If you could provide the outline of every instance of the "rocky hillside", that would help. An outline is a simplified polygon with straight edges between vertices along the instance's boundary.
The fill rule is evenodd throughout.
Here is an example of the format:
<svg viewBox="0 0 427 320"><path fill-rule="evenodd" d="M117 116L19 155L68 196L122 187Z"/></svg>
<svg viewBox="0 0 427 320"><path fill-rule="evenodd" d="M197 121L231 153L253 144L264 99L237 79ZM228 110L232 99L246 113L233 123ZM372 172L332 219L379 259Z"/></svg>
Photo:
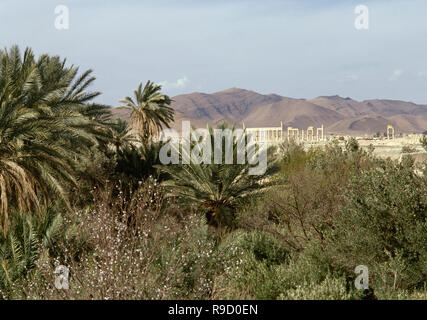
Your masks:
<svg viewBox="0 0 427 320"><path fill-rule="evenodd" d="M398 132L415 132L419 133L427 130L427 105L419 105L409 102L394 100L373 100L357 101L350 98L345 98L338 96L321 96L311 100L290 98L272 94L265 95L244 89L233 88L211 94L201 93L194 93L175 96L172 106L176 111L174 127L179 130L181 126L181 120L190 120L192 124L197 127L204 126L208 123L215 125L223 121L227 121L241 127L243 122L248 127L273 126L279 126L282 121L285 128L291 126L303 129L309 126L319 126L323 124L327 133L356 134L384 132L388 124L392 124ZM130 114L124 109L113 109L113 116L128 119Z"/></svg>

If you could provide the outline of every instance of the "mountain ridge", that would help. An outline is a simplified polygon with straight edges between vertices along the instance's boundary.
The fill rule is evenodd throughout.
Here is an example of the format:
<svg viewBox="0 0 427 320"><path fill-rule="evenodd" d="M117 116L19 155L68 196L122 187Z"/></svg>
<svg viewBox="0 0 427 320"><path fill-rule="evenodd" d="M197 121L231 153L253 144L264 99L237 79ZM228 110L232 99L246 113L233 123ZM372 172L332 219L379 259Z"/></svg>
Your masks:
<svg viewBox="0 0 427 320"><path fill-rule="evenodd" d="M207 123L215 126L224 121L235 123L239 128L244 124L248 127L278 127L282 121L284 128L290 126L305 129L309 126L325 126L325 133L336 134L372 134L385 131L388 124L394 125L396 132L419 133L427 131L427 105L416 104L409 101L386 99L369 99L361 101L337 95L321 96L311 99L301 99L287 97L272 93L264 94L249 90L234 87L213 93L194 92L173 97L172 107L175 111L175 120L171 127L180 130L182 120L188 120L196 127L205 127ZM129 110L112 108L113 118L120 118L129 119Z"/></svg>

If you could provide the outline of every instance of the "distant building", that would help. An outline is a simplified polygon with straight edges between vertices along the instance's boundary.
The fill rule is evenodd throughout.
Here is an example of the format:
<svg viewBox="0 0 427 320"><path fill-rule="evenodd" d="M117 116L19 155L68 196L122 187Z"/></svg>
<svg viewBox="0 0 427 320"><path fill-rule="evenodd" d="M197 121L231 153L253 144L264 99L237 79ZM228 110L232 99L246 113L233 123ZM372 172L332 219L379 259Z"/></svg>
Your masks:
<svg viewBox="0 0 427 320"><path fill-rule="evenodd" d="M247 128L243 122L243 129L247 132L245 133L251 134L256 142L276 142L285 140L285 134L283 128L283 124L284 123L280 122L280 127L257 127ZM287 129L286 139L291 140L312 142L319 141L324 141L324 128L323 124L320 128L316 128L316 131L313 126L309 126L306 131L295 128L289 126Z"/></svg>

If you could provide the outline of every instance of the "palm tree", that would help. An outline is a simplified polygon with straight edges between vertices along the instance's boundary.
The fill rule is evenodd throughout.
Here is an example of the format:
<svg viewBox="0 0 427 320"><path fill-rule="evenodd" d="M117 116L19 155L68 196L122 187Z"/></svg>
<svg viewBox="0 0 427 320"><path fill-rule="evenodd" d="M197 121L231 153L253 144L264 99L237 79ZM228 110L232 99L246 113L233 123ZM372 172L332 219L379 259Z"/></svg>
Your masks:
<svg viewBox="0 0 427 320"><path fill-rule="evenodd" d="M168 96L161 93L161 85L156 85L152 81L148 81L142 90L142 83L139 84L138 88L134 92L134 100L130 96L119 101L125 105L119 106L119 108L131 109L131 120L130 127L134 134L139 134L146 143L149 140L164 126L170 128L169 123L173 120L174 110L169 106L172 101Z"/></svg>
<svg viewBox="0 0 427 320"><path fill-rule="evenodd" d="M118 149L115 155L116 163L114 171L118 178L124 185L128 184L134 188L137 187L140 181L149 179L150 176L161 181L165 179L166 174L157 167L157 165L161 164L159 157L161 147L165 144L161 141L153 142L155 141L137 147L131 144L122 148Z"/></svg>
<svg viewBox="0 0 427 320"><path fill-rule="evenodd" d="M39 94L35 95L35 99L44 99L45 95L49 97L48 111L58 117L68 126L80 131L80 134L70 136L71 140L66 139L65 142L75 142L81 147L89 146L93 146L93 137L95 137L98 143L107 144L112 136L108 125L111 120L111 111L109 106L90 102L101 94L98 92L88 92L87 89L95 80L91 70L87 70L77 77L79 68L72 66L66 68L66 59L62 60L57 56L51 57L47 55L41 55L37 61L36 66L40 77L41 83ZM53 98L52 91L57 95ZM84 135L87 139L83 141ZM84 118L86 121L79 121ZM76 117L81 119L76 121Z"/></svg>
<svg viewBox="0 0 427 320"><path fill-rule="evenodd" d="M66 228L63 217L55 207L50 207L45 210L43 217L25 215L14 210L11 215L11 223L12 227L7 236L0 235L0 290L7 295L13 293L13 284L34 268L42 250L49 250L53 254L58 255L58 247L54 245L61 239L65 238L65 232Z"/></svg>
<svg viewBox="0 0 427 320"><path fill-rule="evenodd" d="M215 227L232 227L236 211L247 199L261 194L274 184L272 175L279 170L278 160L273 158L274 147L268 148L267 153L270 160L264 173L259 175L249 175L248 170L252 167L247 160L244 164L225 164L225 142L221 146L223 151L222 154L223 158L221 164L195 164L192 158L189 164L160 166L160 168L171 175L171 179L163 183L170 188L169 196L175 197L187 204L195 204L198 210L202 210L206 217L208 224ZM245 139L246 134L236 135L233 139L233 158L236 163L237 153L239 148L241 139ZM229 129L232 136L235 131L235 126L230 127L225 123L217 127L222 130ZM212 138L214 135L213 128L208 125L207 128ZM186 156L184 148L180 151L180 158ZM211 150L214 150L214 142L211 138Z"/></svg>
<svg viewBox="0 0 427 320"><path fill-rule="evenodd" d="M109 125L111 134L111 138L110 140L113 146L114 146L115 152L117 152L122 149L130 146L132 142L136 142L138 140L136 140L129 135L128 134L128 122L118 117L115 121L110 123Z"/></svg>
<svg viewBox="0 0 427 320"><path fill-rule="evenodd" d="M84 115L78 110L99 93L88 93L84 90L93 80L88 78L90 70L75 80L78 68L65 68L65 62L56 57L43 56L36 62L32 52L28 47L22 57L17 45L8 50L0 51L0 230L7 234L8 214L12 207L24 212L42 212L41 206L56 198L62 199L67 205L68 187L76 184L73 168L76 162L84 158L86 150L98 143L93 127L101 125Z"/></svg>

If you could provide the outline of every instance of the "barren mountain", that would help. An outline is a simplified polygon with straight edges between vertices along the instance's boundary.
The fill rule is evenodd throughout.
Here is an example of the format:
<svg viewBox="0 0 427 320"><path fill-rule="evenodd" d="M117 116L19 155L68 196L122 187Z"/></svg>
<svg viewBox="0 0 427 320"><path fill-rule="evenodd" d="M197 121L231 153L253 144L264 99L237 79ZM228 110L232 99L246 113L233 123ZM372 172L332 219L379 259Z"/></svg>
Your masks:
<svg viewBox="0 0 427 320"><path fill-rule="evenodd" d="M422 132L427 130L427 105L419 105L409 102L394 100L383 100L379 99L360 101L338 96L322 96L309 100L284 97L274 94L263 95L252 91L235 88L210 94L202 93L195 93L180 95L173 98L172 106L176 112L173 127L180 130L182 120L190 120L192 125L196 127L205 127L207 122L214 126L226 120L241 127L243 123L248 127L260 127L279 126L282 121L284 128L290 126L305 129L309 126L325 126L325 133L358 134L384 132L388 124L392 124L395 128L397 133L402 132ZM113 109L113 116L128 119L129 111L121 109Z"/></svg>
<svg viewBox="0 0 427 320"><path fill-rule="evenodd" d="M341 114L347 118L350 117L354 117L366 114L372 113L371 108L362 102L356 101L349 98L343 98L339 96L335 95L336 96L324 96L318 97L309 101L314 104L324 107L328 109L333 110Z"/></svg>

